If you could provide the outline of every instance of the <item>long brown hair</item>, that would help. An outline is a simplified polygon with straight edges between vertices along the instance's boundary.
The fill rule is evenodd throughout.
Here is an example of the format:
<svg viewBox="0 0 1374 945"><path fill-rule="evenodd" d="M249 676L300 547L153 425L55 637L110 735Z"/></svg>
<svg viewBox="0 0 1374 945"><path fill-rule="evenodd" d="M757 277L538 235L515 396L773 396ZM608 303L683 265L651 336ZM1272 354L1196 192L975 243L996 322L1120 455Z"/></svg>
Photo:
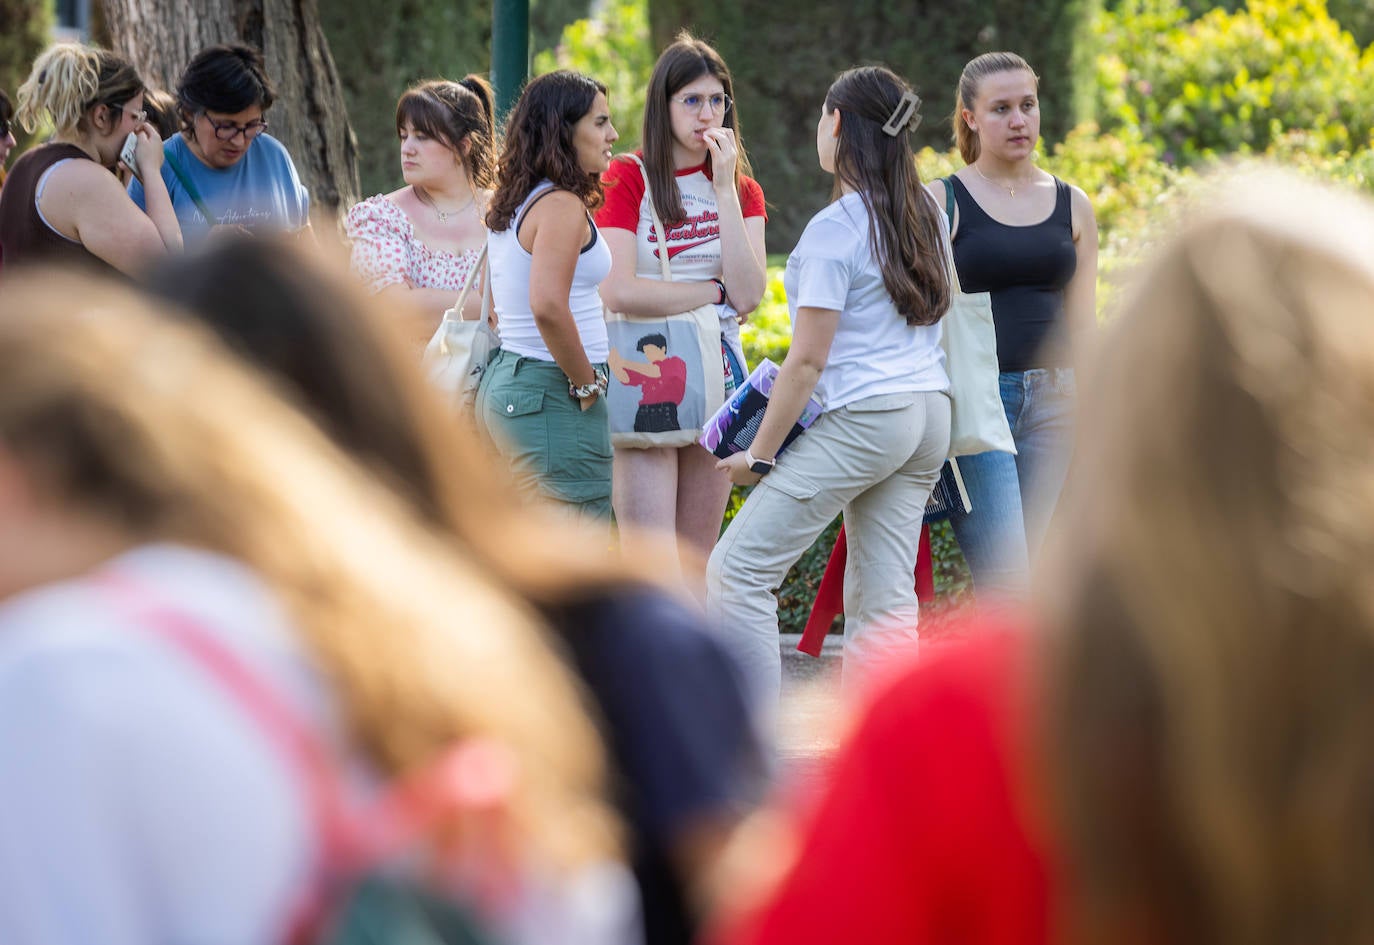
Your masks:
<svg viewBox="0 0 1374 945"><path fill-rule="evenodd" d="M312 417L338 444L415 507L427 522L453 536L479 569L518 596L548 610L631 581L649 582L666 568L649 556L633 563L589 548L596 540L565 515L523 498L505 473L505 463L488 451L468 422L447 412L414 364L414 352L395 335L394 314L351 282L343 265L304 251L293 241L245 237L226 240L197 254L162 263L147 279L154 294L211 327L227 345L275 379L282 393ZM222 286L237 279L243 282L237 293L225 293Z"/></svg>
<svg viewBox="0 0 1374 945"><path fill-rule="evenodd" d="M572 71L560 70L537 77L526 86L506 122L504 145L498 167L498 184L486 216L487 227L493 232L502 232L509 227L518 208L542 180L550 179L556 188L573 192L591 211L602 205L603 193L599 174L589 174L579 165L573 139L574 127L592 108L597 94L607 94L606 85L592 78Z"/></svg>
<svg viewBox="0 0 1374 945"><path fill-rule="evenodd" d="M466 174L472 186L490 190L495 184L495 158L496 140L493 91L488 81L477 74L470 74L460 81L433 79L412 85L398 100L395 119L398 135L407 121L418 131L441 142L461 157ZM468 146L464 154L462 144L466 139Z"/></svg>
<svg viewBox="0 0 1374 945"><path fill-rule="evenodd" d="M898 310L910 325L934 325L948 310L951 298L940 212L921 184L908 134L919 121L913 112L894 136L884 130L906 94L914 95L909 84L884 66L853 68L839 75L827 93L824 106L827 115L838 109L842 117L835 157L836 194L844 183L860 194L869 214L870 243L880 263L884 284Z"/></svg>
<svg viewBox="0 0 1374 945"><path fill-rule="evenodd" d="M733 80L725 62L713 47L683 29L658 58L648 85L642 130L642 147L653 203L666 227L681 224L686 217L675 176L670 98L688 84L705 75L711 75L721 82L726 95L734 99ZM738 190L741 177L752 173L744 146L736 102L724 115L722 125L734 132L738 156L735 171L735 185Z"/></svg>
<svg viewBox="0 0 1374 945"><path fill-rule="evenodd" d="M1367 724L1374 686L1374 334L1374 208L1357 198L1272 172L1232 182L1212 208L1193 212L1186 230L1146 269L1107 338L1086 396L1077 463L1046 551L1041 618L1048 636L1046 771L1067 853L1071 929L1082 943L1133 942L1348 945L1374 940L1374 747Z"/></svg>
<svg viewBox="0 0 1374 945"><path fill-rule="evenodd" d="M973 164L980 155L981 147L977 133L967 123L963 116L964 110L973 110L982 81L989 76L1004 72L1024 70L1029 73L1038 89L1039 77L1025 60L1014 52L998 51L983 54L968 62L962 72L956 88L955 106L951 119L954 142L966 164Z"/></svg>
<svg viewBox="0 0 1374 945"><path fill-rule="evenodd" d="M111 284L40 272L7 280L0 296L0 442L54 499L100 514L136 542L171 541L218 551L245 563L275 592L340 700L355 746L382 771L400 773L427 764L458 738L491 735L516 753L521 778L515 815L531 837L563 863L603 855L616 844L614 821L602 799L603 757L595 731L581 708L577 686L545 641L535 615L500 587L445 535L420 525L398 497L360 472L316 428L202 332L159 316L151 303Z"/></svg>

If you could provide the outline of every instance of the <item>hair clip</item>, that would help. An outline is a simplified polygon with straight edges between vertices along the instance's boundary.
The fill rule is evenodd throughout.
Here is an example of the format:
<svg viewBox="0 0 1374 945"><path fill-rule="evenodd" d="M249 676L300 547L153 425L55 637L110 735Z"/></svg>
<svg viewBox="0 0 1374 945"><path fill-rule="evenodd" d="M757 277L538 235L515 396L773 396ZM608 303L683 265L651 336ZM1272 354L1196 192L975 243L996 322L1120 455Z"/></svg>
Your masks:
<svg viewBox="0 0 1374 945"><path fill-rule="evenodd" d="M890 136L895 137L904 129L909 132L914 132L921 122L921 117L917 112L921 100L913 91L904 91L896 107L882 128L883 132Z"/></svg>

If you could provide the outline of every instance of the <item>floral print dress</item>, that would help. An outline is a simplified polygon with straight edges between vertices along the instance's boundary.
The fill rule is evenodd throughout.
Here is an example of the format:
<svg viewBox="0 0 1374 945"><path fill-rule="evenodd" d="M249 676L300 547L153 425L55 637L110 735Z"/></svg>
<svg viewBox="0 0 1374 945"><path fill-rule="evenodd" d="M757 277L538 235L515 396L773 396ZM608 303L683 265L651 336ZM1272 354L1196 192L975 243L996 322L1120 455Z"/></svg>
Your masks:
<svg viewBox="0 0 1374 945"><path fill-rule="evenodd" d="M346 215L345 229L351 244L351 267L372 293L390 286L408 284L413 287L452 290L456 296L480 254L480 249L470 249L459 254L432 249L416 237L412 223L404 211L384 195L380 194L355 204Z"/></svg>

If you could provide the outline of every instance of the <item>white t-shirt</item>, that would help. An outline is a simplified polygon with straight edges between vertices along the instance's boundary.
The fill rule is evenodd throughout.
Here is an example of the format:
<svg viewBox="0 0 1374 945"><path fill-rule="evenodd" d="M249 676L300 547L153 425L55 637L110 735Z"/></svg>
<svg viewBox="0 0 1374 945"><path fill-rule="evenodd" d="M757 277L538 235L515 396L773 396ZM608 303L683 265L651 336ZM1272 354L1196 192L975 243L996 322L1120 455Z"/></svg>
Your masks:
<svg viewBox="0 0 1374 945"><path fill-rule="evenodd" d="M948 390L939 326L910 326L898 312L885 287L878 261L870 244L867 209L857 193L842 196L813 217L788 260L783 281L794 326L798 307L809 307L840 311L839 324L815 393L828 411L865 398L894 393Z"/></svg>
<svg viewBox="0 0 1374 945"><path fill-rule="evenodd" d="M493 302L499 317L502 348L517 355L550 362L554 360L538 329L531 307L529 292L533 256L518 241L519 222L534 199L554 188L552 182L545 181L534 188L517 210L506 230L488 234L489 264ZM590 362L606 362L609 352L609 341L598 286L610 272L611 255L594 222L589 219L592 240L580 250L570 291L569 305L582 343Z"/></svg>
<svg viewBox="0 0 1374 945"><path fill-rule="evenodd" d="M81 578L22 593L0 605L0 918L0 940L10 945L144 945L155 942L239 945L278 943L316 863L316 834L299 780L242 707L172 644L148 631L92 578ZM258 578L230 558L181 546L155 545L125 553L101 570L124 574L180 612L194 614L202 627L271 681L303 714L330 728L337 717L274 599Z"/></svg>

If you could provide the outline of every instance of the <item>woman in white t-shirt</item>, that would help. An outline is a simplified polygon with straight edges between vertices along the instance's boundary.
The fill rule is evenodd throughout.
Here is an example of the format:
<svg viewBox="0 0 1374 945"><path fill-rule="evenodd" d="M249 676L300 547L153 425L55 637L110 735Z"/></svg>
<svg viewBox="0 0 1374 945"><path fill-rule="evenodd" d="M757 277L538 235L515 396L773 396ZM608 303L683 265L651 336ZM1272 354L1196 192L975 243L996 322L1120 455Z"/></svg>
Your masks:
<svg viewBox="0 0 1374 945"><path fill-rule="evenodd" d="M684 32L659 57L648 86L640 152L651 186L647 189L638 163L628 154L615 159L605 176L606 201L596 218L612 254L612 269L600 292L611 310L642 316L669 316L709 303L719 303L727 396L747 373L738 326L760 303L766 286L764 195L750 172L740 134L730 72L714 48ZM614 462L614 508L623 543L633 544L637 532L674 536L688 550L704 559L717 540L730 490L729 479L715 468L715 457L695 443L680 447L616 448ZM664 224L674 282L662 282L650 197ZM631 368L640 359L632 352L612 352L611 369L620 377L622 355Z"/></svg>
<svg viewBox="0 0 1374 945"><path fill-rule="evenodd" d="M738 485L758 483L711 556L708 567L708 606L714 620L738 643L765 716L775 710L780 681L775 589L793 564L837 514L843 511L850 545L846 585L845 673L868 672L875 662L915 646L917 605L912 579L924 506L948 450L950 409L938 324L950 303L943 214L923 188L915 168L908 134L919 124L918 99L904 80L883 67L862 67L843 72L828 91L816 131L820 166L834 175L837 199L812 219L787 264L785 282L793 324L793 339L752 447L718 463ZM824 403L825 414L779 458L776 453L813 393Z"/></svg>

